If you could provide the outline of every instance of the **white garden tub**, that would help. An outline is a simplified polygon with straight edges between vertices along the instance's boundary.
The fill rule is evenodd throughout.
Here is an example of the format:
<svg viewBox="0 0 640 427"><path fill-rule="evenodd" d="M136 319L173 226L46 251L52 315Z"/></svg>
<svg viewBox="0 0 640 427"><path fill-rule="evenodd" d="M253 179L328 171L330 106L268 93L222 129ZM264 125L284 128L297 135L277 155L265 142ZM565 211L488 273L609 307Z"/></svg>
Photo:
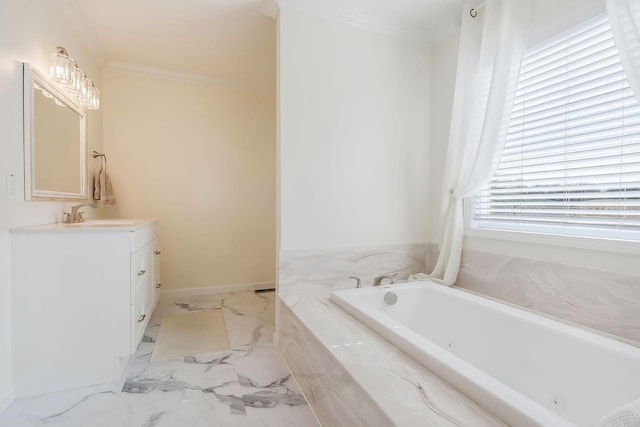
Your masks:
<svg viewBox="0 0 640 427"><path fill-rule="evenodd" d="M640 398L640 349L616 340L611 339L461 290L425 281L391 286L337 291L331 293L331 300L471 398L513 426L595 426L604 415L624 404ZM399 299L393 306L384 302L384 295L393 291Z"/></svg>

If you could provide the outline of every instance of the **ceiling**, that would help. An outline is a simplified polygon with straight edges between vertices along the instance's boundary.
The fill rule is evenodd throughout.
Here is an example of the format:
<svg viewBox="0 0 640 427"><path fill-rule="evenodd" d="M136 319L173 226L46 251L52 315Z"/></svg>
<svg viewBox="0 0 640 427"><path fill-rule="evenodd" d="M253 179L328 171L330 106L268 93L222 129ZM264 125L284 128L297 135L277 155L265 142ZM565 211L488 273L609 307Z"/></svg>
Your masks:
<svg viewBox="0 0 640 427"><path fill-rule="evenodd" d="M121 67L125 65L201 75L213 79L262 88L273 88L275 84L276 54L276 23L273 17L277 9L276 0L75 0L77 11L83 17L105 55L107 63ZM441 31L443 21L451 27L458 18L463 0L278 0L281 7L289 6L308 12L386 33L396 33L401 36L427 41Z"/></svg>
<svg viewBox="0 0 640 427"><path fill-rule="evenodd" d="M314 14L321 15L384 33L387 33L427 43L437 40L440 36L459 24L461 10L464 0L276 0L281 7L293 7Z"/></svg>

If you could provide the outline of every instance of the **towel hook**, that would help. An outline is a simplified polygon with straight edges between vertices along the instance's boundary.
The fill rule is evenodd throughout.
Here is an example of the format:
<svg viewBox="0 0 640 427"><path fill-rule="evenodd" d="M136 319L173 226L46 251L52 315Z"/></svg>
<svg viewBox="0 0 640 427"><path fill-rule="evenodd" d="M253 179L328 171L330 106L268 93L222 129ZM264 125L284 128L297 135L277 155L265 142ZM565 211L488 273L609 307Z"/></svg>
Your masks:
<svg viewBox="0 0 640 427"><path fill-rule="evenodd" d="M104 153L100 153L95 150L93 150L93 158L101 157L101 170L106 170L107 168L107 159L105 154Z"/></svg>

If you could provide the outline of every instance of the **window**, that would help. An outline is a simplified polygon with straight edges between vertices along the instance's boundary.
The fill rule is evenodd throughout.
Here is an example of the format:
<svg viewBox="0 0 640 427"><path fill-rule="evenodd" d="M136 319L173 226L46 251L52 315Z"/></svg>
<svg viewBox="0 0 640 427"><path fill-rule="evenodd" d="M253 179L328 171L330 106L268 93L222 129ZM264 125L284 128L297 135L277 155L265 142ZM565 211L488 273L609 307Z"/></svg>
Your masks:
<svg viewBox="0 0 640 427"><path fill-rule="evenodd" d="M603 14L527 50L523 60L505 145L497 171L488 185L474 201L472 227L483 229L496 229L634 240L640 240L640 106L630 88L624 73L606 14Z"/></svg>

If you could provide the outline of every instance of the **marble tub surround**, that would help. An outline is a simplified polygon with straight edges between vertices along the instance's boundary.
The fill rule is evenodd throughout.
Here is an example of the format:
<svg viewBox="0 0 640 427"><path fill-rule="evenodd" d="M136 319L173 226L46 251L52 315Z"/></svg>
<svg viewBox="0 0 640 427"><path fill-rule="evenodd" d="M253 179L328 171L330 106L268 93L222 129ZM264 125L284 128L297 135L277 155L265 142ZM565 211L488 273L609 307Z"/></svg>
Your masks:
<svg viewBox="0 0 640 427"><path fill-rule="evenodd" d="M320 344L309 330L297 321L294 314L285 306L280 309L280 320L283 328L280 333L280 348L291 371L295 373L296 379L301 388L310 401L316 415L324 426L376 426L383 427L393 425L393 423L367 394L358 385L354 383L346 369L332 357L330 353Z"/></svg>
<svg viewBox="0 0 640 427"><path fill-rule="evenodd" d="M439 246L434 243L427 243L427 251L426 268L425 272L432 272L436 265L439 255Z"/></svg>
<svg viewBox="0 0 640 427"><path fill-rule="evenodd" d="M105 390L79 389L15 401L0 417L0 426L24 427L43 426L165 427L174 426L240 426L285 426L318 427L317 422L272 342L275 313L275 296L273 292L239 292L231 293L161 299L149 323L143 339L127 371L127 377L121 389ZM169 314L222 308L227 325L231 349L227 351L199 354L169 360L150 363L149 359L163 317Z"/></svg>
<svg viewBox="0 0 640 427"><path fill-rule="evenodd" d="M324 425L339 426L488 426L507 426L504 422L480 406L328 300L329 291L281 294L278 301L279 331L278 349L296 378L318 418Z"/></svg>
<svg viewBox="0 0 640 427"><path fill-rule="evenodd" d="M356 282L350 276L359 277L364 285L370 285L375 277L385 274L392 275L398 280L405 280L412 274L426 271L427 249L427 244L405 244L370 247L292 250L279 252L278 285L278 293L321 290L331 290L355 287Z"/></svg>
<svg viewBox="0 0 640 427"><path fill-rule="evenodd" d="M471 250L463 250L461 266L456 285L466 289L539 312L616 336L636 346L640 345L640 276L635 276L558 264Z"/></svg>

